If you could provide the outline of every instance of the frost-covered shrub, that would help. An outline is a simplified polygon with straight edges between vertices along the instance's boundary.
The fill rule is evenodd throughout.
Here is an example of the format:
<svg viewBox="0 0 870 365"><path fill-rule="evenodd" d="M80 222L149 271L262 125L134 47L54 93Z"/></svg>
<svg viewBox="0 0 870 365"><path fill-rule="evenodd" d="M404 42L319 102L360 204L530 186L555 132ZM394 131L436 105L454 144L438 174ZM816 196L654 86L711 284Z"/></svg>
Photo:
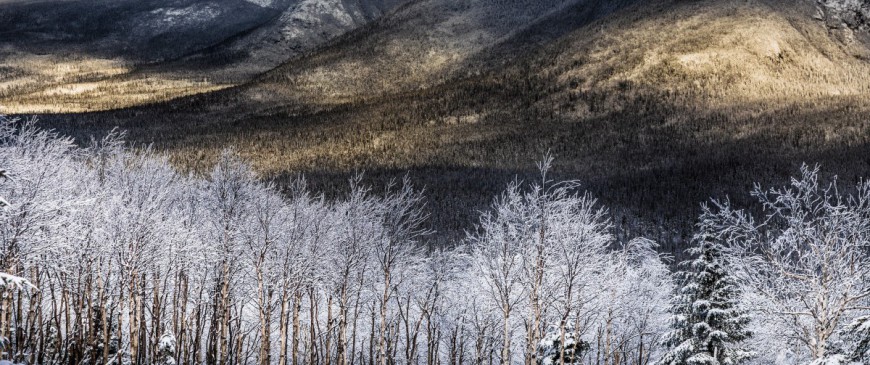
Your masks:
<svg viewBox="0 0 870 365"><path fill-rule="evenodd" d="M834 354L826 357L815 360L808 365L864 365L868 363L864 362L864 363L851 360L846 355L840 354Z"/></svg>
<svg viewBox="0 0 870 365"><path fill-rule="evenodd" d="M175 336L169 333L166 333L161 336L158 343L158 355L157 353L158 360L157 365L175 365L176 363L175 357L176 353L176 349L175 346L176 340Z"/></svg>
<svg viewBox="0 0 870 365"><path fill-rule="evenodd" d="M576 331L570 327L566 327L564 332L564 342L562 332L558 327L552 329L542 338L537 347L537 365L546 365L561 364L561 359L564 359L564 364L581 364L583 355L591 348L589 344L576 336Z"/></svg>
<svg viewBox="0 0 870 365"><path fill-rule="evenodd" d="M839 350L828 356L813 363L813 365L823 364L826 365L832 364L865 365L870 364L870 316L862 316L857 318L843 328L839 346Z"/></svg>

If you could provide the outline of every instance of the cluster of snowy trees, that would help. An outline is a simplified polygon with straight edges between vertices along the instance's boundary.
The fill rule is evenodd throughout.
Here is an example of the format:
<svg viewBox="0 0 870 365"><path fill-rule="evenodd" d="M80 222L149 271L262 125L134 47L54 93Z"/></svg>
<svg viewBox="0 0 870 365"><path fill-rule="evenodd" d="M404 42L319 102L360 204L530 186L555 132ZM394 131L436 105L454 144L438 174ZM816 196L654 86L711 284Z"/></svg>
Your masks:
<svg viewBox="0 0 870 365"><path fill-rule="evenodd" d="M13 177L0 183L0 195L9 202L0 215L0 272L27 279L34 287L3 288L0 300L1 359L30 364L597 364L707 364L832 362L867 364L870 347L870 184L847 196L819 184L816 170L808 169L789 189L755 192L767 215L757 222L750 213L720 202L703 212L692 252L695 259L672 275L670 262L657 253L655 242L641 238L618 243L606 211L573 183L549 180L550 157L541 162L538 181L510 183L464 240L453 247L428 246L424 197L406 178L376 193L353 178L346 196L330 201L308 189L302 177L282 188L257 179L250 167L231 152L223 153L208 176L180 174L164 158L147 150L128 151L114 134L83 147L25 121L0 123L0 166Z"/></svg>

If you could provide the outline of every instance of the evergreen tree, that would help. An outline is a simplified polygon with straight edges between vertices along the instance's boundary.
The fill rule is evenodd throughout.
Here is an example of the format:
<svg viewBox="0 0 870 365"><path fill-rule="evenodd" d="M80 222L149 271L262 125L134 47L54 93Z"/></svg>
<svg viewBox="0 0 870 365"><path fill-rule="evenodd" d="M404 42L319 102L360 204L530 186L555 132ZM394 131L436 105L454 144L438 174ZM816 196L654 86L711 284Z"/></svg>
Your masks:
<svg viewBox="0 0 870 365"><path fill-rule="evenodd" d="M176 337L169 333L161 335L158 345L157 361L156 365L176 365L177 363L175 358L176 354L176 349L175 345L176 341Z"/></svg>
<svg viewBox="0 0 870 365"><path fill-rule="evenodd" d="M855 320L846 327L844 336L849 345L848 352L850 356L850 360L862 364L870 364L870 315L860 317Z"/></svg>
<svg viewBox="0 0 870 365"><path fill-rule="evenodd" d="M537 365L543 365L568 364L582 364L583 355L590 349L589 343L579 338L572 325L568 325L564 330L564 337L561 330L557 327L551 329L539 342L537 349ZM564 338L564 345L562 340Z"/></svg>
<svg viewBox="0 0 870 365"><path fill-rule="evenodd" d="M0 197L0 209L5 209L5 208L10 206L10 203L5 200L1 195ZM9 178L5 170L1 169L0 170L0 179L6 180L10 179Z"/></svg>
<svg viewBox="0 0 870 365"><path fill-rule="evenodd" d="M746 328L749 322L748 316L739 308L738 301L740 293L734 279L727 271L727 264L720 246L702 235L697 246L688 251L695 259L681 263L687 270L677 273L678 279L682 284L678 290L673 301L672 331L665 336L665 344L671 349L658 361L658 365L736 365L751 357L751 353L738 345L752 335Z"/></svg>
<svg viewBox="0 0 870 365"><path fill-rule="evenodd" d="M870 316L863 316L856 319L840 331L840 341L830 353L825 357L813 361L810 365L870 365Z"/></svg>

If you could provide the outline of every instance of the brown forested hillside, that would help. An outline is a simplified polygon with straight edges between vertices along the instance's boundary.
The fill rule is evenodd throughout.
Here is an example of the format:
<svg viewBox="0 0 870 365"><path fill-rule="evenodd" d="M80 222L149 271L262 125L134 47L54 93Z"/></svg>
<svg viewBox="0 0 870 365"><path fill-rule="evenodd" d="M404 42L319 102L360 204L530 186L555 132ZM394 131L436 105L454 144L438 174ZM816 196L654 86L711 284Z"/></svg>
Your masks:
<svg viewBox="0 0 870 365"><path fill-rule="evenodd" d="M82 137L120 125L136 143L152 143L171 154L176 163L196 170L209 167L220 150L231 146L250 159L263 176L280 180L300 172L309 175L318 186L331 190L353 172L366 169L369 179L382 181L408 171L418 184L426 186L429 203L437 209L432 222L447 238L463 232L476 209L484 209L493 195L517 175L526 177L542 154L549 150L558 157L555 171L562 177L576 178L612 208L626 235L645 233L666 243L679 243L689 231L701 201L746 190L755 182L781 182L804 162L822 164L825 171L850 181L870 174L870 161L866 160L870 130L870 68L864 30L846 23L812 1L652 1L633 4L629 1L463 1L427 0L404 5L385 17L239 87L158 104L103 113L45 116L42 123Z"/></svg>

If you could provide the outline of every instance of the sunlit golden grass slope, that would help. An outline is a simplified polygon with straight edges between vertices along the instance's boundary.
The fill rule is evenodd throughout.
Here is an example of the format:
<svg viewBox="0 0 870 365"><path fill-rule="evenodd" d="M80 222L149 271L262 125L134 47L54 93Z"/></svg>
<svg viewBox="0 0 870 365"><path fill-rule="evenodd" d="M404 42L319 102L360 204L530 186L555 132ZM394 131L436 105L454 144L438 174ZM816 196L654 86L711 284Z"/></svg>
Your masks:
<svg viewBox="0 0 870 365"><path fill-rule="evenodd" d="M633 8L631 13L611 17L599 24L576 31L548 48L540 59L543 65L537 73L553 82L551 98L563 100L572 93L611 91L613 95L639 90L679 95L680 103L708 111L739 109L756 104L782 105L836 97L867 97L870 91L870 52L855 33L844 27L830 27L812 1L788 0L653 1ZM575 116L583 118L585 111L582 105L571 108Z"/></svg>
<svg viewBox="0 0 870 365"><path fill-rule="evenodd" d="M719 157L698 155L749 141L784 159L795 152L812 159L812 153L833 148L861 147L868 135L870 72L866 46L845 28L832 29L824 19L816 19L815 0L688 0L612 1L515 0L499 1L422 0L406 5L382 19L306 57L288 63L238 89L186 99L151 108L70 117L88 128L119 125L143 141L155 141L176 152L177 162L202 168L223 147L235 146L252 158L259 171L272 176L291 171L329 170L341 173L361 169L407 169L433 165L509 169L534 159L546 148L560 152L562 163L586 176L602 177L613 172L662 169Z"/></svg>
<svg viewBox="0 0 870 365"><path fill-rule="evenodd" d="M69 113L76 113L116 109L169 100L180 97L223 89L233 84L211 82L206 75L180 74L170 72L140 71L130 62L120 59L96 57L87 55L39 55L23 52L7 52L2 58L4 63L0 69L0 114Z"/></svg>

